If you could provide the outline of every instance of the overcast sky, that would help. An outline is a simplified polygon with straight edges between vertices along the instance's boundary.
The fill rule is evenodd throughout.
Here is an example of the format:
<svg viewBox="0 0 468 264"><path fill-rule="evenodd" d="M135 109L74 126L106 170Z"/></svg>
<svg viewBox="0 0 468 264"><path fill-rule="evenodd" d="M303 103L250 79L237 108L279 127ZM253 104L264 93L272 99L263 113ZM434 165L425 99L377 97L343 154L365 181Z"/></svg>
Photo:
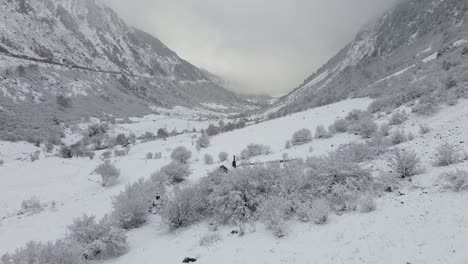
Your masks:
<svg viewBox="0 0 468 264"><path fill-rule="evenodd" d="M208 70L228 80L233 88L241 92L278 95L293 89L349 42L362 26L374 19L393 4L397 0L131 0L103 0L129 23L154 35L183 58L197 66Z"/></svg>

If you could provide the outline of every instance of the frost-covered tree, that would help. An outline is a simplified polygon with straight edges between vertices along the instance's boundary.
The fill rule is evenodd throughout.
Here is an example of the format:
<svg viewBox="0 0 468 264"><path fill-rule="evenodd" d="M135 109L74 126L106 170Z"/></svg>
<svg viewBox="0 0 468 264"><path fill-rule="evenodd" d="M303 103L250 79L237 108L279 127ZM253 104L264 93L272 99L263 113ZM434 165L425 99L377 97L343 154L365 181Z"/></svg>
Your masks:
<svg viewBox="0 0 468 264"><path fill-rule="evenodd" d="M291 209L291 202L281 197L274 196L269 198L263 202L259 209L260 219L264 222L268 229L272 230L275 236L279 238L283 237L287 234L287 230L285 221Z"/></svg>
<svg viewBox="0 0 468 264"><path fill-rule="evenodd" d="M396 111L391 117L389 123L391 125L398 125L404 123L408 118L408 116L406 112L404 111Z"/></svg>
<svg viewBox="0 0 468 264"><path fill-rule="evenodd" d="M252 157L258 156L265 155L269 154L271 151L270 147L265 145L257 144L249 144L245 149L241 151L240 156L241 159L248 159Z"/></svg>
<svg viewBox="0 0 468 264"><path fill-rule="evenodd" d="M116 181L116 180L120 175L120 170L115 167L115 165L111 164L109 160L108 160L104 162L105 163L99 165L94 171L97 174L101 176L101 183L103 187L107 186L107 185Z"/></svg>
<svg viewBox="0 0 468 264"><path fill-rule="evenodd" d="M83 249L83 255L85 259L90 260L98 258L102 258L118 256L126 252L128 247L126 239L127 238L124 230L114 225L108 215L104 216L100 221L96 221L94 216L83 215L82 217L74 219L72 225L68 226L69 233L68 237L74 242L80 245Z"/></svg>
<svg viewBox="0 0 468 264"><path fill-rule="evenodd" d="M210 138L206 133L202 133L201 137L196 141L196 146L199 151L199 149L208 148L210 145Z"/></svg>
<svg viewBox="0 0 468 264"><path fill-rule="evenodd" d="M172 155L171 153L171 158L175 161L179 162L183 164L186 164L191 157L192 153L185 147L184 146L180 146L173 150Z"/></svg>
<svg viewBox="0 0 468 264"><path fill-rule="evenodd" d="M161 168L160 172L164 174L169 184L176 184L182 182L189 176L191 172L189 167L188 165L177 162L171 162L171 163Z"/></svg>
<svg viewBox="0 0 468 264"><path fill-rule="evenodd" d="M150 203L149 202L152 198L152 186L150 185L141 178L139 181L126 186L124 190L118 195L112 198L112 207L113 205L112 217L116 222L118 226L124 229L131 229L139 227L147 220Z"/></svg>
<svg viewBox="0 0 468 264"><path fill-rule="evenodd" d="M200 197L195 187L189 186L182 188L175 188L173 193L165 196L164 200L164 204L161 216L171 229L175 229L189 225L199 220L199 207L201 206Z"/></svg>

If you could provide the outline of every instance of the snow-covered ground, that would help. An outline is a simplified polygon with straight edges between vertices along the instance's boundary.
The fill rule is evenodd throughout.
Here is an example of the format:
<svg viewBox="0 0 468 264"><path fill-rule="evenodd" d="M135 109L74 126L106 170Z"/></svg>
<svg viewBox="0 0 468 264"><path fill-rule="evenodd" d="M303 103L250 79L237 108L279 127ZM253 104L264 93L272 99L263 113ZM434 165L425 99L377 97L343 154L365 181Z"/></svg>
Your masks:
<svg viewBox="0 0 468 264"><path fill-rule="evenodd" d="M328 224L319 226L309 223L290 222L288 236L281 239L276 238L259 223L248 229L246 235L241 237L229 234L233 228L223 227L216 231L222 239L211 246L200 246L199 242L202 237L213 232L205 222L173 232L169 231L158 216L153 216L146 225L129 233L130 251L122 257L105 261L110 264L125 263L180 263L186 257L196 257L199 263L421 263L467 263L468 225L468 193L455 193L442 191L438 185L438 174L456 168L468 168L468 164L463 163L444 168L435 168L431 165L435 147L445 141L462 146L468 141L468 122L461 122L468 119L468 101L461 101L458 105L444 108L436 116L423 118L412 116L401 128L416 133L420 124L428 124L432 130L429 134L416 136L413 141L405 143L399 147L415 150L422 158L426 172L405 183L399 193L386 194L377 200L377 210L369 214L351 213L340 216L332 215ZM118 194L126 185L142 177L147 178L162 166L170 162L170 153L176 146L187 146L193 154L190 164L193 173L188 180L195 181L221 164L204 165L203 158L205 153L212 154L216 161L219 152L224 151L232 155L237 154L249 144L254 143L270 145L272 154L252 159L259 161L279 160L285 152L292 158L302 158L325 153L344 143L360 140L356 135L339 134L330 139L316 140L307 145L286 149L285 144L295 131L304 128L314 130L319 124L327 127L336 119L344 116L353 109L366 109L371 99L352 99L261 123L213 137L209 148L197 152L194 143L197 133L190 133L157 141L138 144L132 147L128 156L111 159L121 171L121 177L116 185L106 188L100 186L98 177L91 173L101 161L98 152L94 160L79 158L69 160L43 156L36 162L29 161L29 155L39 149L28 144L0 142L0 158L6 162L0 166L0 230L0 255L23 245L30 240L48 241L63 237L72 219L85 213L101 216L111 211L111 196ZM159 115L134 120L133 124L115 126L115 130L139 134L148 131L155 133L158 128L173 126L180 130L184 129L188 122L183 118L159 119ZM33 215L17 215L21 201L37 195L47 206L43 211ZM164 156L159 160L145 160L145 154L149 152L161 152ZM209 121L190 121L193 127L206 127ZM380 119L379 124L387 120L387 116Z"/></svg>

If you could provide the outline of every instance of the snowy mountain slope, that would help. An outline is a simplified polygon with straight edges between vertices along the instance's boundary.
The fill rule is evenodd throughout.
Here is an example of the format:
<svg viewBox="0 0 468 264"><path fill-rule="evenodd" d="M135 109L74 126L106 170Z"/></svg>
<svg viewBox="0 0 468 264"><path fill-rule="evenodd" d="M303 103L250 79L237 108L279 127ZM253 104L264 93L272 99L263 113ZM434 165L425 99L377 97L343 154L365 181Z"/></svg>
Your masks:
<svg viewBox="0 0 468 264"><path fill-rule="evenodd" d="M431 68L435 64L441 67L446 55L454 50L460 53L465 44L464 40L468 40L468 2L461 0L411 0L402 2L375 23L360 31L352 41L318 70L304 81L300 86L279 100L274 107L280 107L279 116L283 115L288 112L293 112L355 96L376 96L381 92L375 92L381 87L374 87L376 82L401 71L413 65L417 66L417 71L411 71L404 75L405 78L410 78L414 75L421 77L428 73L424 71L430 69L432 75L444 77L442 68L435 70ZM455 67L466 68L466 59L458 63L454 63ZM430 50L434 55L434 61L427 60ZM392 89L405 84L398 82Z"/></svg>
<svg viewBox="0 0 468 264"><path fill-rule="evenodd" d="M151 113L149 107L156 106L169 108L177 105L189 107L207 108L203 104L214 104L225 105L224 112L240 111L247 106L253 108L255 104L223 88L219 79L184 60L154 37L128 25L111 10L98 1L90 0L42 0L38 1L24 0L0 1L0 68L0 103L4 110L0 112L0 118L12 122L19 122L16 126L34 129L45 123L50 124L55 117L63 121L76 120L86 116L99 116L104 113L116 116L135 116ZM12 136L5 133L18 134L21 140L27 138L18 127L6 132L0 130L3 140ZM48 134L43 131L39 131L35 134ZM33 113L42 113L32 118Z"/></svg>
<svg viewBox="0 0 468 264"><path fill-rule="evenodd" d="M214 233L206 222L171 232L158 216L152 216L146 225L129 233L130 251L122 257L105 261L105 263L152 263L156 260L166 263L179 263L187 256L199 258L197 263L266 263L447 263L463 264L468 256L464 248L467 242L468 228L466 206L468 192L454 193L440 189L438 174L458 168L468 169L468 162L441 168L432 167L435 146L446 141L457 145L468 140L468 123L459 121L468 118L467 100L455 106L443 108L439 114L429 117L419 117L413 114L399 129L416 132L419 124L430 124L432 131L424 135L419 135L412 141L404 143L399 148L415 150L424 162L425 173L403 183L398 192L385 194L377 200L377 210L368 214L352 213L331 216L328 224L322 226L292 221L289 225L289 235L281 239L275 238L261 223L255 223L255 228L249 228L245 236L241 237L229 234L234 227L221 227ZM0 186L1 216L5 216L0 227L0 253L11 251L32 239L43 241L56 239L63 236L72 219L84 213L101 216L110 211L110 197L123 189L125 184L136 180L140 177L147 177L170 160L169 155L174 146L184 145L192 151L194 156L189 163L193 171L188 181L194 182L222 164L204 165L202 156L206 153L216 156L220 150L236 154L252 141L271 145L273 154L252 159L252 161L278 160L285 152L292 158L320 155L336 148L338 144L361 140L355 135L339 134L330 139L316 140L306 145L285 149L284 142L298 129L307 127L313 130L319 125L327 125L355 108L364 109L371 102L367 99L353 99L295 114L215 136L210 147L198 152L193 144L192 133L157 141L138 144L132 148L128 156L112 158L118 168L122 170L122 175L117 185L103 189L98 182L97 176L89 173L102 161L80 158L65 160L54 157L44 157L33 163L28 160L16 160L17 157L25 157L37 149L29 145L17 143L2 143L0 159L8 158L0 170L3 180ZM31 215L15 215L21 201L35 195L49 206L42 212ZM221 239L210 246L202 246L198 243L203 236L218 233ZM162 160L144 160L145 153L157 151L164 153ZM373 163L374 170L384 172L390 168L380 162ZM388 121L390 115L380 117L377 121L381 123ZM168 124L177 126L177 119L173 122L168 120ZM54 209L49 205L52 201L57 202ZM127 129L141 129L138 125ZM146 124L145 120L141 120L142 126ZM269 135L264 138L256 135Z"/></svg>

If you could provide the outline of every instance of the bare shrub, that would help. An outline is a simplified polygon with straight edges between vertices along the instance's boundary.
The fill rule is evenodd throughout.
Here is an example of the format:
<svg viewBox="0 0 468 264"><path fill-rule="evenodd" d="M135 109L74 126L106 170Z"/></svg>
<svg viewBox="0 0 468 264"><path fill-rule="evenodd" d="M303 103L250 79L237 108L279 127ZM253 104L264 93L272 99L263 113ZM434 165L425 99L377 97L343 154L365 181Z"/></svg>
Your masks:
<svg viewBox="0 0 468 264"><path fill-rule="evenodd" d="M166 177L169 184L176 184L184 181L190 174L190 169L188 165L177 162L171 162L171 163L161 168L160 172L164 174Z"/></svg>
<svg viewBox="0 0 468 264"><path fill-rule="evenodd" d="M180 146L173 150L171 157L173 160L183 164L187 164L188 160L190 159L192 154L186 147Z"/></svg>
<svg viewBox="0 0 468 264"><path fill-rule="evenodd" d="M157 152L156 154L155 152L153 158L156 159L161 159L162 157L162 153L161 152Z"/></svg>
<svg viewBox="0 0 468 264"><path fill-rule="evenodd" d="M310 130L305 128L304 128L294 133L291 141L292 145L296 146L306 144L312 141L312 134Z"/></svg>
<svg viewBox="0 0 468 264"><path fill-rule="evenodd" d="M461 153L460 149L453 145L448 143L449 142L445 142L437 147L436 149L435 160L435 165L438 166L446 166L451 165L457 163L461 161Z"/></svg>
<svg viewBox="0 0 468 264"><path fill-rule="evenodd" d="M80 245L83 249L83 255L86 260L90 260L100 258L115 257L124 254L128 248L125 231L114 225L108 215L104 216L100 221L96 221L94 216L83 215L82 217L74 219L72 225L68 226L70 233L68 236L72 241Z"/></svg>
<svg viewBox="0 0 468 264"><path fill-rule="evenodd" d="M390 119L389 124L394 126L397 125L404 123L408 118L408 117L407 113L403 110L404 111L398 111L393 114Z"/></svg>
<svg viewBox="0 0 468 264"><path fill-rule="evenodd" d="M371 148L368 144L360 143L352 143L348 144L342 145L339 146L337 151L335 151L335 155L341 155L340 159L345 160L349 162L359 163L364 161L373 159L375 156L372 149Z"/></svg>
<svg viewBox="0 0 468 264"><path fill-rule="evenodd" d="M114 166L116 165L111 164L110 161L105 161L105 162L97 167L94 171L97 174L101 176L101 182L103 187L104 187L116 181L119 176L120 178L120 170L119 170Z"/></svg>
<svg viewBox="0 0 468 264"><path fill-rule="evenodd" d="M197 192L195 187L189 186L190 187L179 188L175 188L172 195L166 195L163 209L161 216L171 229L176 229L182 227L187 226L195 222L199 219L199 211L200 203L199 196Z"/></svg>
<svg viewBox="0 0 468 264"><path fill-rule="evenodd" d="M243 159L248 159L252 157L264 155L271 153L270 147L268 146L263 145L259 144L249 144L245 149L241 151L240 158Z"/></svg>
<svg viewBox="0 0 468 264"><path fill-rule="evenodd" d="M405 142L408 141L407 135L401 130L396 130L390 137L390 141L393 145L397 145Z"/></svg>
<svg viewBox="0 0 468 264"><path fill-rule="evenodd" d="M291 203L285 199L280 197L273 196L269 198L263 202L259 209L260 213L260 218L266 225L268 229L272 230L275 236L279 238L287 235L286 225L285 220L291 207Z"/></svg>
<svg viewBox="0 0 468 264"><path fill-rule="evenodd" d="M204 156L204 160L205 164L209 165L213 164L214 160L212 156L209 154L205 154Z"/></svg>
<svg viewBox="0 0 468 264"><path fill-rule="evenodd" d="M146 159L148 160L153 159L153 153L152 152L148 152L145 156Z"/></svg>
<svg viewBox="0 0 468 264"><path fill-rule="evenodd" d="M120 192L120 194L112 198L112 207L113 205L112 217L116 222L118 226L124 229L131 229L139 227L147 221L149 206L149 202L152 197L152 186L142 179L125 187L125 190Z"/></svg>
<svg viewBox="0 0 468 264"><path fill-rule="evenodd" d="M426 124L421 124L419 128L419 133L423 135L430 133L431 131L430 127Z"/></svg>
<svg viewBox="0 0 468 264"><path fill-rule="evenodd" d="M206 133L202 133L201 137L196 141L196 146L198 150L204 148L208 148L210 144L210 138Z"/></svg>
<svg viewBox="0 0 468 264"><path fill-rule="evenodd" d="M412 107L412 112L422 116L430 116L438 112L440 108L437 103L431 102L418 102L417 104Z"/></svg>
<svg viewBox="0 0 468 264"><path fill-rule="evenodd" d="M329 133L323 125L319 125L321 126L317 126L316 129L315 138L319 139L330 138L332 136L331 133Z"/></svg>
<svg viewBox="0 0 468 264"><path fill-rule="evenodd" d="M222 153L219 153L218 157L220 162L223 162L228 160L228 153L224 152L220 152Z"/></svg>
<svg viewBox="0 0 468 264"><path fill-rule="evenodd" d="M213 234L208 234L202 237L199 242L199 245L203 247L210 246L215 244L221 241L223 241L222 240L221 236L217 233L211 233Z"/></svg>
<svg viewBox="0 0 468 264"><path fill-rule="evenodd" d="M457 170L450 172L446 172L440 175L440 179L442 180L443 184L443 188L451 190L457 192L468 190L468 172L463 170Z"/></svg>
<svg viewBox="0 0 468 264"><path fill-rule="evenodd" d="M418 156L414 151L398 150L390 157L389 161L394 171L398 174L400 178L407 178L416 175L420 172L421 161Z"/></svg>

